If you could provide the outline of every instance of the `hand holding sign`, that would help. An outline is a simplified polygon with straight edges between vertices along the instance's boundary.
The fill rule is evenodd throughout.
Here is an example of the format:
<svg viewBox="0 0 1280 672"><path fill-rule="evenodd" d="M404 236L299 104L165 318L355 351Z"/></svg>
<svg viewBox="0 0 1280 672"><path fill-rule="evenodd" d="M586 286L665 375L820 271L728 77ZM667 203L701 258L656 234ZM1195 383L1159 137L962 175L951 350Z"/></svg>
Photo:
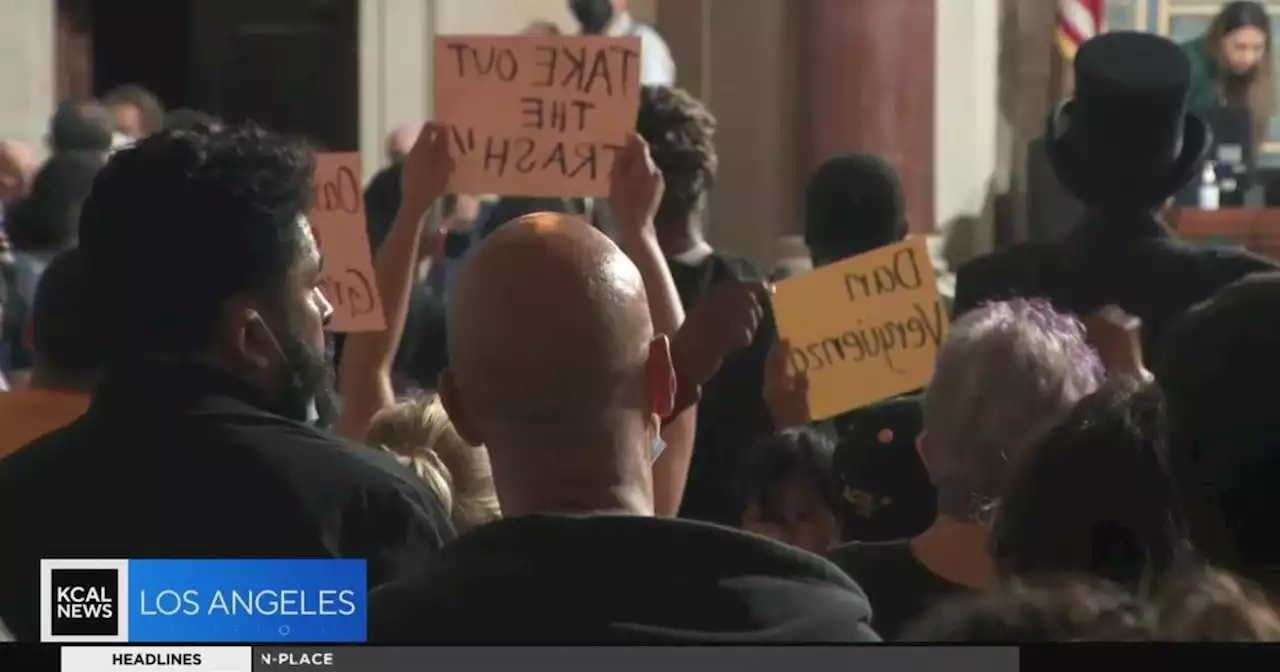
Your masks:
<svg viewBox="0 0 1280 672"><path fill-rule="evenodd" d="M449 147L448 128L436 122L427 122L423 127L413 147L402 163L400 212L413 221L419 221L425 216L427 211L444 193L455 166Z"/></svg>
<svg viewBox="0 0 1280 672"><path fill-rule="evenodd" d="M652 232L656 214L661 201L665 186L662 174L653 161L647 144L640 135L632 133L622 151L615 158L610 177L610 193L609 198L620 227L625 234Z"/></svg>
<svg viewBox="0 0 1280 672"><path fill-rule="evenodd" d="M1084 319L1088 340L1098 352L1106 371L1112 375L1129 375L1148 382L1153 381L1155 377L1144 367L1141 344L1141 320L1127 313L1117 306L1109 305L1098 310Z"/></svg>
<svg viewBox="0 0 1280 672"><path fill-rule="evenodd" d="M731 280L718 284L709 295L694 305L672 341L671 350L676 372L683 384L704 385L715 375L727 354L751 344L763 313L762 302L769 291L768 286L762 282Z"/></svg>
<svg viewBox="0 0 1280 672"><path fill-rule="evenodd" d="M913 238L902 243L886 246L784 281L776 285L773 306L780 336L792 342L789 359L794 373L808 372L810 381L809 402L813 420L819 420L919 388L930 378L936 353L947 332L947 314L939 295L925 239Z"/></svg>
<svg viewBox="0 0 1280 672"><path fill-rule="evenodd" d="M809 381L807 372L793 372L790 368L792 350L790 342L783 338L774 343L769 352L766 362L763 394L776 431L803 426L811 421L811 413L809 403Z"/></svg>

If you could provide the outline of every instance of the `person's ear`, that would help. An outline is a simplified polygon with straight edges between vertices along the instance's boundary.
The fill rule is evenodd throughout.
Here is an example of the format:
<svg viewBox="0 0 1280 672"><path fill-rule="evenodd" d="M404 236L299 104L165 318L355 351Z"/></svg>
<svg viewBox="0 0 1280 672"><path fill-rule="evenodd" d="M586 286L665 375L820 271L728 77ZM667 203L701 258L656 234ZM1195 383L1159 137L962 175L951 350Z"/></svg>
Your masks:
<svg viewBox="0 0 1280 672"><path fill-rule="evenodd" d="M664 420L673 412L678 381L677 381L672 359L669 340L666 335L659 334L650 342L646 371L649 412Z"/></svg>
<svg viewBox="0 0 1280 672"><path fill-rule="evenodd" d="M276 354L264 319L258 310L246 305L236 304L229 307L226 311L221 329L222 333L220 340L233 358L246 363L257 370L267 370Z"/></svg>
<svg viewBox="0 0 1280 672"><path fill-rule="evenodd" d="M437 387L441 403L456 433L466 444L473 447L482 446L484 442L475 430L462 403L453 377L449 369L445 368L439 375Z"/></svg>

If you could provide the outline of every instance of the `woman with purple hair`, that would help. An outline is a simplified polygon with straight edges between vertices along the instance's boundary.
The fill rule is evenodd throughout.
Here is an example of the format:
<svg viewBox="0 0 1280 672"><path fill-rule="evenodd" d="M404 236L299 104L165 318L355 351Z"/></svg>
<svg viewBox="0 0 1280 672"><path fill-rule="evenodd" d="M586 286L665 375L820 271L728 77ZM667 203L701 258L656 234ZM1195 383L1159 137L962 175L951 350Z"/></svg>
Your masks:
<svg viewBox="0 0 1280 672"><path fill-rule="evenodd" d="M1018 299L984 305L954 322L940 350L933 376L924 394L924 428L916 447L937 492L937 514L932 526L914 538L895 542L845 544L828 555L866 590L875 614L875 628L887 639L895 638L902 627L943 596L988 588L996 583L996 571L987 549L987 530L982 517L989 506L1006 495L1014 470L1028 449L1071 410L1077 401L1099 388L1106 375L1098 355L1087 342L1084 326L1074 318L1056 311L1044 301Z"/></svg>

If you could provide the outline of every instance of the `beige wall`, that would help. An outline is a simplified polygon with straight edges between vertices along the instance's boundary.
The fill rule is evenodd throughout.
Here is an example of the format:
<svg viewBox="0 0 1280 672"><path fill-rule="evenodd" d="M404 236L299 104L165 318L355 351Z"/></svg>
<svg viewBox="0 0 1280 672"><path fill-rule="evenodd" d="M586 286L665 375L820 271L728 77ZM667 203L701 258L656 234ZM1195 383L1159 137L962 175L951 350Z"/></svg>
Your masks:
<svg viewBox="0 0 1280 672"><path fill-rule="evenodd" d="M54 59L55 49L55 16L53 0L3 0L0 16L0 94L0 138L25 142L38 152L44 153L44 138L49 118L53 112L55 95Z"/></svg>
<svg viewBox="0 0 1280 672"><path fill-rule="evenodd" d="M994 222L993 202L996 195L1007 187L1007 162L1002 160L1001 138L1009 135L1000 129L1008 126L1000 117L998 102L999 3L994 0L937 0L935 104L935 218L940 236L948 238L949 258L954 261L965 259L990 248L993 242Z"/></svg>

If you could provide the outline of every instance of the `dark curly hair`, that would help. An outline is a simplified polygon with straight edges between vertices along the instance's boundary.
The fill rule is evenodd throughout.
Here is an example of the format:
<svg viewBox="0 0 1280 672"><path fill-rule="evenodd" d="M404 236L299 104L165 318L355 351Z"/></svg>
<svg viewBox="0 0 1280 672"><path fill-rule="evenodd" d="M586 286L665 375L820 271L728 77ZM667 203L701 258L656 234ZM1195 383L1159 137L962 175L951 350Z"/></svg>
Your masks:
<svg viewBox="0 0 1280 672"><path fill-rule="evenodd" d="M210 344L222 304L233 295L253 291L277 297L289 269L299 260L304 238L297 219L307 211L313 192L314 154L308 146L246 123L215 131L207 129L161 131L114 155L100 173L82 209L79 246L100 307L107 363L151 353L183 355L200 351Z"/></svg>
<svg viewBox="0 0 1280 672"><path fill-rule="evenodd" d="M1011 487L997 511L991 535L992 553L1000 569L1015 576L1090 575L1138 590L1183 566L1190 556L1183 504L1178 494L1166 440L1163 399L1158 388L1127 377L1117 377L1083 400L1027 454Z"/></svg>
<svg viewBox="0 0 1280 672"><path fill-rule="evenodd" d="M712 187L718 169L718 160L714 143L716 119L698 99L681 89L667 86L645 86L641 88L637 132L648 142L653 160L664 176L665 190L657 215L658 222L679 222L694 214L701 207L703 198Z"/></svg>
<svg viewBox="0 0 1280 672"><path fill-rule="evenodd" d="M131 83L119 86L111 90L103 97L103 101L109 108L121 105L131 105L139 110L143 132L148 135L162 130L165 125L165 109L159 98L152 92L140 84Z"/></svg>

